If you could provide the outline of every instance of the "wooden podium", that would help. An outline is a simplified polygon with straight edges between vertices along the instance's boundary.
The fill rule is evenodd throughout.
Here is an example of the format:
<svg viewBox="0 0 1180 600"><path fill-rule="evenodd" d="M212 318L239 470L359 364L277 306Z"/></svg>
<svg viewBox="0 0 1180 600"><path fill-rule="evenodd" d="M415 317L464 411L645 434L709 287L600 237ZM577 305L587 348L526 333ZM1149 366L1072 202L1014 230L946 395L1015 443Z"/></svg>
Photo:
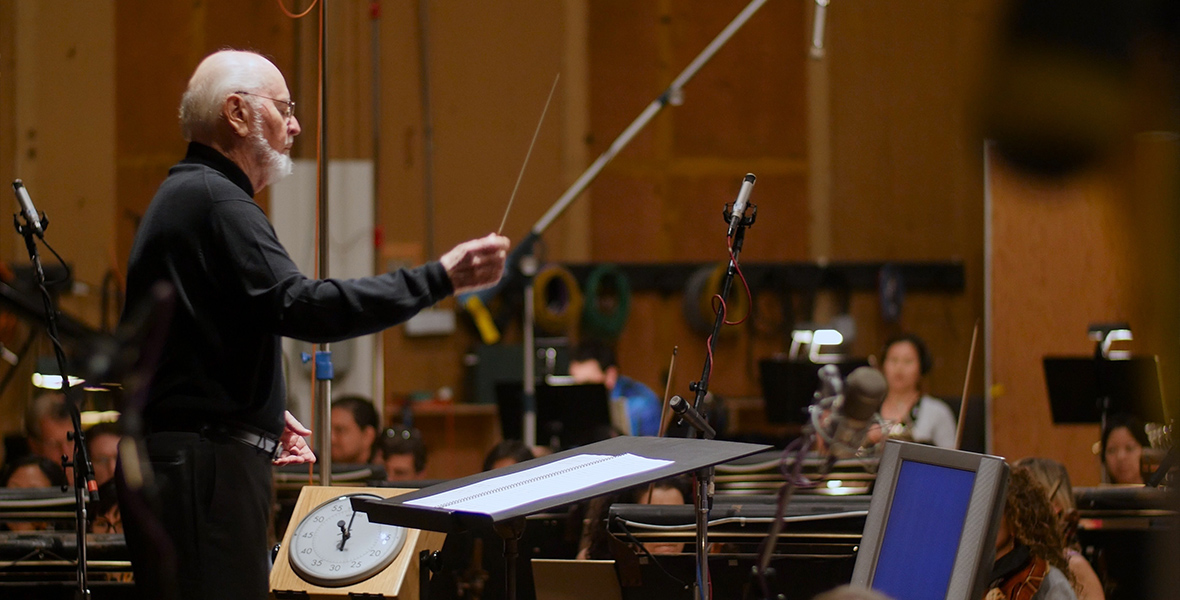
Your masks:
<svg viewBox="0 0 1180 600"><path fill-rule="evenodd" d="M288 554L292 536L298 523L315 508L325 502L347 494L362 493L391 498L413 490L392 488L307 486L302 489L270 575L270 597L276 600L291 598L326 600L359 596L377 598L418 600L419 594L419 553L423 550L439 550L442 546L446 534L409 528L403 547L395 560L381 572L361 582L341 587L322 587L305 581L292 568Z"/></svg>

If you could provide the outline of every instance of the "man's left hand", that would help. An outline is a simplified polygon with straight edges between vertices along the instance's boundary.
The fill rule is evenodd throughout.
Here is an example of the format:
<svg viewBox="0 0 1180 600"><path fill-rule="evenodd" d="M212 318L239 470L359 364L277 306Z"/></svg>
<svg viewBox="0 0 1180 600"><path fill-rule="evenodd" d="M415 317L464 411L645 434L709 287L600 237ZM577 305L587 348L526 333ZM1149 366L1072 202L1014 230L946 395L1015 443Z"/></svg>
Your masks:
<svg viewBox="0 0 1180 600"><path fill-rule="evenodd" d="M312 463L316 462L316 457L307 443L305 438L313 433L301 424L290 412L285 411L285 426L280 438L280 442L282 449L278 459L273 461L275 465L282 465Z"/></svg>

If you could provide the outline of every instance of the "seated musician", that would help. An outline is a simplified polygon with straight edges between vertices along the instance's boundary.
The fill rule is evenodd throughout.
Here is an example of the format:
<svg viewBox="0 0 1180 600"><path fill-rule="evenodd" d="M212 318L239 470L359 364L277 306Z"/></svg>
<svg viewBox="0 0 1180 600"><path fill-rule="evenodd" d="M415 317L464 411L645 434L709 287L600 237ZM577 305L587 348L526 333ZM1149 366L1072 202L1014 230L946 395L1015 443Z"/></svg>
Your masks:
<svg viewBox="0 0 1180 600"><path fill-rule="evenodd" d="M385 430L374 446L373 458L376 463L384 465L386 473L386 481L410 481L423 479L427 458L427 449L418 430L395 427Z"/></svg>
<svg viewBox="0 0 1180 600"><path fill-rule="evenodd" d="M519 440L503 440L491 449L485 457L482 470L487 471L508 466L536 458L532 449Z"/></svg>
<svg viewBox="0 0 1180 600"><path fill-rule="evenodd" d="M1028 468L1015 467L1011 470L1005 504L995 545L996 555L986 600L1076 600L1075 579L1070 571L1066 557L1066 545L1059 519L1050 505L1046 491L1042 489Z"/></svg>
<svg viewBox="0 0 1180 600"><path fill-rule="evenodd" d="M380 424L378 414L371 400L360 396L348 395L333 401L331 411L331 455L333 463L344 464L368 464L373 458L374 445Z"/></svg>
<svg viewBox="0 0 1180 600"><path fill-rule="evenodd" d="M675 477L658 481L652 485L641 488L635 495L635 502L641 504L664 505L685 505L691 500L691 487L685 477ZM678 554L684 552L686 544L681 542L648 542L643 544L644 550L653 555Z"/></svg>
<svg viewBox="0 0 1180 600"><path fill-rule="evenodd" d="M100 486L113 479L117 460L118 450L121 434L117 424L112 422L99 422L85 431L85 441L94 472L95 481Z"/></svg>
<svg viewBox="0 0 1180 600"><path fill-rule="evenodd" d="M603 384L609 392L612 405L612 425L625 435L654 436L659 434L662 411L662 403L659 397L645 384L620 374L614 350L604 343L596 340L587 340L573 350L570 361L570 374L578 384ZM626 418L617 419L615 415L626 413ZM623 410L614 411L616 406Z"/></svg>
<svg viewBox="0 0 1180 600"><path fill-rule="evenodd" d="M881 593L874 590L845 585L823 593L816 596L813 600L892 600L891 598Z"/></svg>
<svg viewBox="0 0 1180 600"><path fill-rule="evenodd" d="M1047 458L1031 457L1016 461L1015 466L1027 468L1041 486L1047 492L1051 507L1060 519L1066 543L1066 555L1070 571L1077 582L1079 600L1106 600L1102 583L1089 562L1081 553L1081 548L1077 538L1078 513L1068 473L1064 465L1058 461Z"/></svg>
<svg viewBox="0 0 1180 600"><path fill-rule="evenodd" d="M99 501L88 504L89 528L91 533L99 534L108 533L122 533L123 529L120 509L117 500L117 493L114 480L110 480L98 487Z"/></svg>
<svg viewBox="0 0 1180 600"><path fill-rule="evenodd" d="M1142 458L1144 449L1150 445L1142 422L1130 415L1116 415L1109 418L1101 439L1101 452L1106 482L1117 484L1144 484L1142 472Z"/></svg>
<svg viewBox="0 0 1180 600"><path fill-rule="evenodd" d="M680 476L660 480L651 485L643 485L628 489L618 493L595 498L589 501L584 518L582 535L577 556L579 560L613 559L612 548L620 548L622 544L612 543L612 537L607 529L606 520L611 505L618 503L679 505L688 503L692 497L689 483L686 477ZM643 544L643 549L650 554L676 554L682 552L685 544L656 542Z"/></svg>
<svg viewBox="0 0 1180 600"><path fill-rule="evenodd" d="M17 460L10 465L0 477L0 486L8 488L59 488L68 485L66 476L59 464L53 461L38 455L30 455ZM31 531L46 530L51 528L50 523L38 522L8 522L8 529L14 531Z"/></svg>
<svg viewBox="0 0 1180 600"><path fill-rule="evenodd" d="M889 433L890 437L950 448L954 447L957 425L953 412L943 401L924 393L922 384L924 376L931 370L933 361L922 339L912 333L891 338L885 345L881 353L881 368L888 385L888 392L880 410L881 417L895 424Z"/></svg>

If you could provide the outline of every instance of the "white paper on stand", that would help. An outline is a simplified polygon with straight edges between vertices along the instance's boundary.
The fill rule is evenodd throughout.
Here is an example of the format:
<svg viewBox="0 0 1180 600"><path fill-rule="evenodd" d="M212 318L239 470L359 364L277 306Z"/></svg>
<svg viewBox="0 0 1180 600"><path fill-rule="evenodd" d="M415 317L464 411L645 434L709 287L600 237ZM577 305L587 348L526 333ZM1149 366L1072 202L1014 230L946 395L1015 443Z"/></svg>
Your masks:
<svg viewBox="0 0 1180 600"><path fill-rule="evenodd" d="M408 505L492 514L540 500L557 496L663 467L674 461L653 459L627 453L620 455L576 455L519 472L489 479L441 493L405 502Z"/></svg>

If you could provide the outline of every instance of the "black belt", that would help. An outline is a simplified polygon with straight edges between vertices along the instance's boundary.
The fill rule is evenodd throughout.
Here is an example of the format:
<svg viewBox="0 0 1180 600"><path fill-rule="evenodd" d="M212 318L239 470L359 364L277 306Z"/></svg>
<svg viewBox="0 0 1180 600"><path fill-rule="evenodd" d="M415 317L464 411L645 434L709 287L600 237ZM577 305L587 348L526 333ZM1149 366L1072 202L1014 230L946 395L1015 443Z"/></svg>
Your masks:
<svg viewBox="0 0 1180 600"><path fill-rule="evenodd" d="M279 438L270 433L239 424L222 422L211 422L196 420L164 423L152 423L147 426L147 433L172 432L186 432L197 433L210 437L221 437L235 441L251 447L275 461L280 456L282 449Z"/></svg>

